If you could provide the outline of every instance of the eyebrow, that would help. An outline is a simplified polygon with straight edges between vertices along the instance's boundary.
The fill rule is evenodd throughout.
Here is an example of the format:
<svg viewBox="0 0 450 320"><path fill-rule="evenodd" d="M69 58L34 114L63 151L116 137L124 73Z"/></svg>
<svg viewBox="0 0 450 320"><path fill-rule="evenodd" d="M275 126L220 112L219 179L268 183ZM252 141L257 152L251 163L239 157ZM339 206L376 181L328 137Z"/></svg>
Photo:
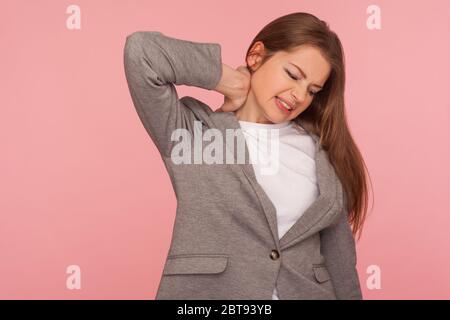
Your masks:
<svg viewBox="0 0 450 320"><path fill-rule="evenodd" d="M291 62L288 62L297 68L305 79L307 79L307 77L303 70L298 66L295 64ZM312 84L312 85L317 87L323 89L323 87L319 85L315 84Z"/></svg>

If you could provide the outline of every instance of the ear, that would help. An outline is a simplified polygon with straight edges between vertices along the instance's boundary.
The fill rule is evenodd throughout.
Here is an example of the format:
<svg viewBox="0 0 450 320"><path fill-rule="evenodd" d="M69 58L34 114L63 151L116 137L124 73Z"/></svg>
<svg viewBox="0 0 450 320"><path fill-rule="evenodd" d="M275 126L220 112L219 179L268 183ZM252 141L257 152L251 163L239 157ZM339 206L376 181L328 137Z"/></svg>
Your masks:
<svg viewBox="0 0 450 320"><path fill-rule="evenodd" d="M247 65L250 70L248 72L252 73L257 70L262 62L263 58L265 54L265 48L263 42L259 41L258 41L253 44L253 45L247 57L246 58Z"/></svg>

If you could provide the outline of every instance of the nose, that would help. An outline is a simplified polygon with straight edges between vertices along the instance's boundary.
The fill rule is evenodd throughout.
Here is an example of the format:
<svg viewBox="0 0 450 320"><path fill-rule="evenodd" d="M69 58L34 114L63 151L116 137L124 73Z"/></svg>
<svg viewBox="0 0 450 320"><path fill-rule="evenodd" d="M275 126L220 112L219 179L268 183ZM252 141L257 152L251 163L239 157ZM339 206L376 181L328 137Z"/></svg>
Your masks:
<svg viewBox="0 0 450 320"><path fill-rule="evenodd" d="M297 104L299 104L303 101L298 97L302 96L294 90L292 90L291 95L292 98L294 103ZM298 91L300 90L299 88Z"/></svg>
<svg viewBox="0 0 450 320"><path fill-rule="evenodd" d="M291 90L291 96L295 104L301 104L306 99L305 95L307 95L307 89L303 90L300 86L295 88Z"/></svg>
<svg viewBox="0 0 450 320"><path fill-rule="evenodd" d="M298 103L298 101L297 94L293 91L292 90L291 95L293 99L294 103Z"/></svg>

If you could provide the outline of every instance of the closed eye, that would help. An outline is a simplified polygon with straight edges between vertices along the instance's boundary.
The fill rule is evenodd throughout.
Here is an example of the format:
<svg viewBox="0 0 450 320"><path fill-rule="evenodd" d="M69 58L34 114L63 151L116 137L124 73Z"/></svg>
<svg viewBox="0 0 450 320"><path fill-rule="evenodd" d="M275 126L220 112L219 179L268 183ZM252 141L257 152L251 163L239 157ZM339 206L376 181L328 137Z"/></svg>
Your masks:
<svg viewBox="0 0 450 320"><path fill-rule="evenodd" d="M291 73L288 71L290 70L284 69L285 71L289 76L291 78L294 80L297 80L295 81L299 80L298 78ZM309 93L311 96L315 96L318 92L309 91Z"/></svg>

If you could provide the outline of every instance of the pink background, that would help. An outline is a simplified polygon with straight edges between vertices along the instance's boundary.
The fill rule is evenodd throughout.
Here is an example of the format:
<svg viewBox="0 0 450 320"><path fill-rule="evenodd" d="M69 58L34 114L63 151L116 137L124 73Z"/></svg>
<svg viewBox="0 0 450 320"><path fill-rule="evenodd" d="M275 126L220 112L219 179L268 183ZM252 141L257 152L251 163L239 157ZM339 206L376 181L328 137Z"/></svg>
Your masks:
<svg viewBox="0 0 450 320"><path fill-rule="evenodd" d="M346 53L347 79L346 102L351 129L370 170L375 194L373 211L369 214L363 236L357 244L359 272L364 299L450 299L450 104L449 98L450 76L450 7L448 1L375 1L381 9L381 30L369 30L365 23L370 14L365 11L373 1L248 1L75 1L81 9L81 30L68 30L66 9L73 1L9 1L1 1L0 19L1 55L0 192L0 299L154 299L170 241L176 206L175 197L168 175L156 149L139 120L131 101L123 71L123 48L126 35L139 30L158 30L169 36L195 41L221 43L223 62L234 67L244 64L243 57L251 40L266 23L282 15L297 11L309 12L328 22L341 38ZM203 99L215 109L224 101L220 94L193 87L179 86L179 96L192 95ZM66 286L66 267L77 264L81 269L81 290L69 290ZM381 288L371 290L365 285L369 275L366 271L373 264L381 269Z"/></svg>

